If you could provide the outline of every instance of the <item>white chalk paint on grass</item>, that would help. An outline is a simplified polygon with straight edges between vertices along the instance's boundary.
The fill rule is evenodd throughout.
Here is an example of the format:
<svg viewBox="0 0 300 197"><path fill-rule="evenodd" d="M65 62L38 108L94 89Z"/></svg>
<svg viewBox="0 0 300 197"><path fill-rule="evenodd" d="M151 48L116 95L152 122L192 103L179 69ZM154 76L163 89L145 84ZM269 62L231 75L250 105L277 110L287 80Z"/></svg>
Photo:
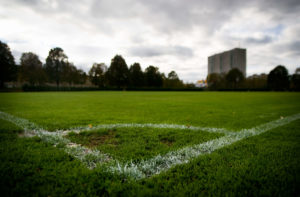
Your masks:
<svg viewBox="0 0 300 197"><path fill-rule="evenodd" d="M164 155L159 155L152 158L148 160L143 161L137 164L130 163L122 164L118 164L111 167L112 171L123 174L129 174L137 179L148 177L162 172L167 170L176 165L187 163L191 160L201 155L208 154L216 150L224 147L233 143L249 137L255 136L270 130L287 124L295 120L300 119L300 114L294 114L296 115L289 116L282 119L277 120L249 129L245 129L239 132L232 132L229 134L222 137L205 142L200 144L194 145L180 149L176 151L172 151Z"/></svg>
<svg viewBox="0 0 300 197"><path fill-rule="evenodd" d="M68 139L63 137L63 132L61 131L54 132L50 132L35 124L25 119L16 117L4 112L0 112L0 119L2 119L10 122L23 129L24 131L24 136L36 136L40 138L44 141L53 145L59 148L59 147L63 148L66 152L75 157L86 164L90 168L95 167L97 163L106 162L110 160L109 154L104 154L97 150L91 150L85 147L78 144L73 143Z"/></svg>
<svg viewBox="0 0 300 197"><path fill-rule="evenodd" d="M122 128L147 128L166 129L173 129L192 130L199 130L208 132L213 133L219 133L228 134L233 133L227 129L221 128L201 127L195 126L182 125L174 124L160 124L146 123L142 124L134 123L118 123L116 124L107 124L97 125L90 127L84 126L86 127L76 127L66 130L63 131L63 134L66 135L71 132L79 133L83 131L93 131L101 129L105 129Z"/></svg>
<svg viewBox="0 0 300 197"><path fill-rule="evenodd" d="M188 127L184 125L152 124L113 124L99 125L92 128L86 127L79 127L63 131L62 129L55 132L49 132L34 124L24 119L15 117L9 114L0 111L0 118L11 122L24 129L25 132L33 133L43 140L56 146L62 146L66 152L75 157L87 165L87 167L92 168L105 165L108 170L114 173L122 174L136 179L147 178L167 170L176 165L187 163L191 160L201 155L210 153L240 140L263 133L270 130L287 124L295 120L300 119L300 113L273 121L248 129L244 129L239 132L232 132L225 129L218 128L196 127L192 126ZM118 127L136 127L145 128L143 127L160 128L189 129L194 130L203 130L208 132L223 133L225 136L202 143L182 148L175 151L171 151L164 155L158 155L152 158L137 163L129 162L123 163L116 160L107 154L102 153L97 150L92 150L77 144L71 142L63 136L71 132L90 131L105 128L115 128Z"/></svg>

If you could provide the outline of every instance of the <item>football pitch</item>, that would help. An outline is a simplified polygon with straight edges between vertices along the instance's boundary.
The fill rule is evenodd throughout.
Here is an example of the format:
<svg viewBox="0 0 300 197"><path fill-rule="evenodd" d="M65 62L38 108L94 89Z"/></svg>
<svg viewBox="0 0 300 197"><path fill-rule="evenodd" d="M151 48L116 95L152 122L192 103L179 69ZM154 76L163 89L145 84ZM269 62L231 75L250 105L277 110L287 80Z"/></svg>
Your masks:
<svg viewBox="0 0 300 197"><path fill-rule="evenodd" d="M17 195L28 196L36 195L47 196L90 196L113 195L131 196L152 195L157 196L200 195L207 196L240 195L299 196L300 174L300 94L288 92L48 92L46 93L0 93L0 122L1 192L7 196Z"/></svg>

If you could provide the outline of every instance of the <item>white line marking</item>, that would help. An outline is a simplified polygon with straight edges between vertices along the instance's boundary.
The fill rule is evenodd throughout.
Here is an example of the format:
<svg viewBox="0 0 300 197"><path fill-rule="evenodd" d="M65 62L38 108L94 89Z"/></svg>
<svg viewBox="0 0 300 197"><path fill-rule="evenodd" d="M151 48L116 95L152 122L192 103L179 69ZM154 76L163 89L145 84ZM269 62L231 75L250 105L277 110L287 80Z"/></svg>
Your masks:
<svg viewBox="0 0 300 197"><path fill-rule="evenodd" d="M233 132L229 134L219 138L199 144L183 148L176 151L171 151L164 155L158 155L148 160L142 161L138 164L128 163L123 164L118 164L114 166L111 166L111 170L123 174L128 174L137 179L148 177L153 175L158 174L169 169L174 166L180 164L188 163L192 159L204 154L208 154L216 150L224 147L233 143L249 137L255 136L270 130L287 124L295 120L300 119L300 113L280 119L249 129L245 129L239 132Z"/></svg>
<svg viewBox="0 0 300 197"><path fill-rule="evenodd" d="M102 163L111 160L110 155L102 153L98 150L92 150L80 145L76 145L66 138L63 137L63 133L60 131L54 132L50 132L35 124L25 119L16 117L4 112L0 112L0 119L8 121L16 125L24 130L24 136L32 136L32 135L40 137L42 140L55 146L63 148L66 152L75 157L84 163L90 168L94 168L97 163Z"/></svg>
<svg viewBox="0 0 300 197"><path fill-rule="evenodd" d="M293 121L300 119L300 113L273 121L248 129L244 129L239 132L232 132L225 129L218 128L196 127L193 126L189 127L183 125L153 124L150 123L146 124L113 124L99 125L92 128L84 127L79 127L63 131L62 129L55 132L49 132L25 119L19 118L0 111L0 118L11 122L24 129L24 132L34 133L37 136L43 140L54 145L63 147L66 152L77 158L84 163L90 168L93 168L97 166L106 166L108 170L112 172L129 176L135 179L139 179L149 177L167 170L176 165L187 163L192 159L204 154L208 154L223 147L246 138L260 134L270 130L287 124ZM97 150L92 150L77 144L73 143L69 140L63 137L65 135L69 132L72 131L76 132L94 130L104 128L114 128L116 127L141 127L166 128L200 130L211 132L223 133L225 136L199 144L185 147L175 151L171 151L164 155L158 155L147 160L144 160L138 163L126 162L128 163L122 163L112 158L112 157Z"/></svg>
<svg viewBox="0 0 300 197"><path fill-rule="evenodd" d="M88 127L75 127L64 131L65 134L72 132L78 133L82 131L91 131L101 129L121 128L148 128L146 127L161 129L166 129L164 128L173 129L181 129L198 130L205 131L213 133L221 133L228 134L232 133L232 132L223 128L200 127L196 126L181 125L175 124L160 124L146 123L142 124L134 123L119 123L117 124L105 124L93 126L92 128Z"/></svg>

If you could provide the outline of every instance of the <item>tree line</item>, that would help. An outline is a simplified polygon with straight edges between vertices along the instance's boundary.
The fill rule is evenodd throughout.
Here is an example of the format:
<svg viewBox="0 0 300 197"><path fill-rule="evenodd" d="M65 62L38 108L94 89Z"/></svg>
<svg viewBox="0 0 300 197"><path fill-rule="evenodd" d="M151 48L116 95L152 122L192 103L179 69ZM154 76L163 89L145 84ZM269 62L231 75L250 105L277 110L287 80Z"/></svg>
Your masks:
<svg viewBox="0 0 300 197"><path fill-rule="evenodd" d="M289 90L296 91L300 91L300 68L297 68L294 74L290 75L288 74L288 70L282 65L278 65L272 70L267 74L253 75L246 78L241 71L236 68L234 68L227 73L223 74L213 73L207 76L207 81L209 90L262 90L285 91Z"/></svg>
<svg viewBox="0 0 300 197"><path fill-rule="evenodd" d="M128 67L124 59L121 55L116 55L111 61L110 67L108 67L103 63L94 63L88 74L91 82L101 88L104 87L112 87L123 88L130 87L141 88L145 87L156 88L160 88L164 87L167 88L183 88L187 86L179 78L175 71L171 71L167 76L159 71L159 68L151 65L149 66L143 71L139 63L135 63Z"/></svg>
<svg viewBox="0 0 300 197"><path fill-rule="evenodd" d="M143 71L139 63L134 63L128 67L124 58L120 55L116 55L111 61L110 66L108 66L103 63L94 63L87 74L81 69L77 69L75 65L69 61L67 56L62 48L57 47L50 50L45 63L43 64L37 55L31 52L22 53L20 60L20 64L16 65L14 58L8 45L0 41L0 88L4 87L5 82L17 81L23 84L27 84L31 86L54 86L59 87L62 85L74 86L79 85L89 85L90 83L101 89L115 88L119 89L134 88L138 89L147 88L165 88L178 89L195 88L194 84L184 84L175 71L171 71L167 76L159 71L160 68L150 65ZM235 68L226 73L221 74L213 73L207 76L208 90L278 90L282 91L287 90L300 90L300 69L299 67L293 75L289 75L287 69L280 64L267 74L255 75L245 78L242 72Z"/></svg>
<svg viewBox="0 0 300 197"><path fill-rule="evenodd" d="M117 55L112 59L109 67L103 63L94 63L88 73L86 73L82 70L77 68L73 63L69 62L68 57L65 53L62 48L57 47L50 50L45 63L43 64L37 55L31 52L22 53L20 60L20 65L16 65L14 58L7 44L0 41L0 68L1 72L0 81L1 88L3 88L5 82L16 81L32 86L55 85L58 87L62 85L68 84L69 86L81 84L87 84L89 82L100 88L118 88L124 89L128 87L139 88L149 87L150 88L181 88L190 87L190 84L184 84L175 71L171 71L167 76L159 71L159 68L151 65L149 66L143 71L139 63L135 63L128 67L125 60L121 55Z"/></svg>

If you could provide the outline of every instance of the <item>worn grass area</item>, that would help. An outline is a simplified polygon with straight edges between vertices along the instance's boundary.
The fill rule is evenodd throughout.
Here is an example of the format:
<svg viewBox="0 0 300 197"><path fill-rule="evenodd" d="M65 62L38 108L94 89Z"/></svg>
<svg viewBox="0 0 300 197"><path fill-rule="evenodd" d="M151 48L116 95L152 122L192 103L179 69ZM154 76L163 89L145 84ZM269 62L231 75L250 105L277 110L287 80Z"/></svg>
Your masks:
<svg viewBox="0 0 300 197"><path fill-rule="evenodd" d="M175 150L182 147L201 143L224 135L217 133L210 133L198 130L180 129L169 129L159 128L161 129L147 127L139 128L132 127L130 128L123 128L101 129L94 131L85 131L78 133L73 132L68 134L68 138L73 142L92 148L96 148L103 152L107 153L119 160L128 161L132 160L134 162L150 158L159 154L164 154L172 150Z"/></svg>
<svg viewBox="0 0 300 197"><path fill-rule="evenodd" d="M0 119L0 188L1 196L184 196L299 196L300 174L300 121L298 120L286 125L266 132L260 135L243 140L209 154L201 156L185 164L176 166L167 171L149 178L136 181L125 176L110 173L99 167L91 171L82 163L62 150L42 141L37 137L30 138L18 137L22 133L22 129ZM115 123L168 123L208 127L219 127L237 131L244 128L249 128L290 115L300 113L300 93L279 93L271 92L265 93L195 92L55 92L47 93L18 93L0 94L0 110L29 120L48 129L53 130L81 126ZM180 131L176 131L174 137L177 141L189 139L186 134L180 135ZM203 135L195 134L191 140L202 140ZM99 137L101 131L84 134ZM171 138L172 131L158 130L158 133L170 132L166 137ZM165 146L157 135L152 141L158 142ZM166 148L175 148L175 143L166 144ZM116 138L116 134L106 131L109 137ZM84 139L75 134L71 134L83 143ZM126 133L124 129L118 128L116 132ZM102 141L111 143L106 137ZM139 148L145 145L143 140ZM123 155L132 154L127 151ZM128 140L131 137L121 137Z"/></svg>

